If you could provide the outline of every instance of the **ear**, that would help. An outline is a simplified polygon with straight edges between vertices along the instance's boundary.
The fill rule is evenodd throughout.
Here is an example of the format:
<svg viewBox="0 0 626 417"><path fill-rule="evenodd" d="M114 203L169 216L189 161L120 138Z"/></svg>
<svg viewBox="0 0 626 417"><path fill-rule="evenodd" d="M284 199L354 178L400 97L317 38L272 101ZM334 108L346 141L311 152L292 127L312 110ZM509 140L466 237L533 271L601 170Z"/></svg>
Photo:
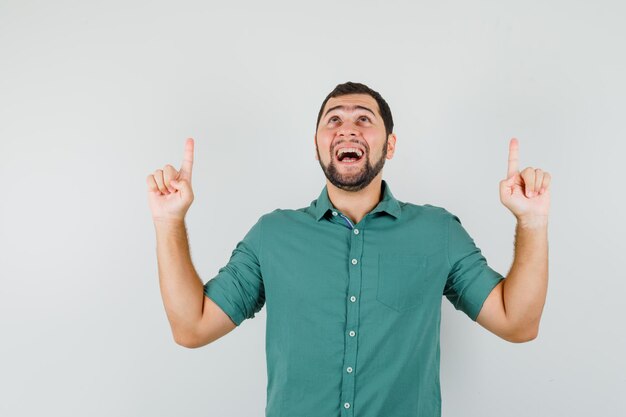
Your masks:
<svg viewBox="0 0 626 417"><path fill-rule="evenodd" d="M319 160L316 149L316 134L314 134L314 155L316 160Z"/></svg>
<svg viewBox="0 0 626 417"><path fill-rule="evenodd" d="M387 154L386 158L388 159L392 159L393 155L394 155L397 137L396 137L395 133L391 133L389 136L387 146Z"/></svg>

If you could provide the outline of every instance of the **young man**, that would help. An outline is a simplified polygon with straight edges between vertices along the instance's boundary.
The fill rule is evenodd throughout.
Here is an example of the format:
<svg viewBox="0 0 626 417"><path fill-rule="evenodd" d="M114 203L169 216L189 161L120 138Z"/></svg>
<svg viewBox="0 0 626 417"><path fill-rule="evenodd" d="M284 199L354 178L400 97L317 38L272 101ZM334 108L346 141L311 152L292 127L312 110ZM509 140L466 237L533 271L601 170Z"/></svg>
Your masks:
<svg viewBox="0 0 626 417"><path fill-rule="evenodd" d="M184 163L178 172L170 164L148 176L149 200L156 229L160 284L164 303L176 342L191 349L205 345L225 335L267 305L266 347L268 378L266 416L434 417L442 415L439 378L441 301L444 294L455 308L505 340L518 343L536 338L547 289L548 267L547 228L550 174L539 169L528 168L518 173L518 140L510 141L507 178L500 182L500 200L517 218L515 262L506 278L491 268L457 217L440 206L417 205L397 200L381 173L386 159L393 158L396 141L390 108L381 95L362 84L350 82L336 86L321 105L314 141L317 158L327 178L326 185L307 208L277 209L261 216L233 251L229 261L215 276L203 285L191 262L183 218L193 199L191 184L193 140L187 140Z"/></svg>

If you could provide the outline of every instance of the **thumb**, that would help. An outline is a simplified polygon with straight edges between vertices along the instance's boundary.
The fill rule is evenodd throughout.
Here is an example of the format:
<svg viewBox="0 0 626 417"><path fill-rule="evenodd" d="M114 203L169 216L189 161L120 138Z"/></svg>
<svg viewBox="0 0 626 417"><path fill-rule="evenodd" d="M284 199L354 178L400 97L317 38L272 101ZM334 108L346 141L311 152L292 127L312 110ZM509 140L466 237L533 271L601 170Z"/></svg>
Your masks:
<svg viewBox="0 0 626 417"><path fill-rule="evenodd" d="M190 184L187 180L183 179L178 179L180 180L171 180L170 183L173 188L178 191L180 191L184 193L191 193L191 188Z"/></svg>

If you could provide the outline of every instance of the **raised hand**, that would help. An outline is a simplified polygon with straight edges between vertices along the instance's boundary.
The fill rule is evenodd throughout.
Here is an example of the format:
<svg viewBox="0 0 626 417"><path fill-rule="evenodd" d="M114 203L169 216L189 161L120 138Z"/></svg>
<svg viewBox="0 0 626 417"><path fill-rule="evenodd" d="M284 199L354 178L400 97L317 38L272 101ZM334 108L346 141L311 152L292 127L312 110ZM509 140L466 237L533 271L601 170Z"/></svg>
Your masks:
<svg viewBox="0 0 626 417"><path fill-rule="evenodd" d="M184 156L180 171L177 171L173 166L168 164L162 169L158 169L147 177L148 193L148 200L154 222L163 221L167 222L184 220L185 215L194 199L191 183L194 154L194 140L190 137L185 144Z"/></svg>
<svg viewBox="0 0 626 417"><path fill-rule="evenodd" d="M547 223L550 203L550 192L549 188L551 180L551 176L548 172L538 168L527 167L521 172L518 171L519 150L519 144L517 138L511 138L509 145L509 150L507 174L507 178L500 182L500 200L515 216L518 220L528 224L539 225Z"/></svg>

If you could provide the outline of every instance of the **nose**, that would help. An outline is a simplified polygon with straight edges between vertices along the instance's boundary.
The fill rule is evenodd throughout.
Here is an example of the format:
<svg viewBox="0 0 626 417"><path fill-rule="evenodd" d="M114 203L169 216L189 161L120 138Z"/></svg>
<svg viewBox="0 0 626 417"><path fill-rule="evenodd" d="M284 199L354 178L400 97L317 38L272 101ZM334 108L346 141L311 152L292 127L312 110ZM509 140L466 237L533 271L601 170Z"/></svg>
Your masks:
<svg viewBox="0 0 626 417"><path fill-rule="evenodd" d="M353 123L349 121L347 121L340 126L337 132L339 136L356 136L358 133L358 131Z"/></svg>

